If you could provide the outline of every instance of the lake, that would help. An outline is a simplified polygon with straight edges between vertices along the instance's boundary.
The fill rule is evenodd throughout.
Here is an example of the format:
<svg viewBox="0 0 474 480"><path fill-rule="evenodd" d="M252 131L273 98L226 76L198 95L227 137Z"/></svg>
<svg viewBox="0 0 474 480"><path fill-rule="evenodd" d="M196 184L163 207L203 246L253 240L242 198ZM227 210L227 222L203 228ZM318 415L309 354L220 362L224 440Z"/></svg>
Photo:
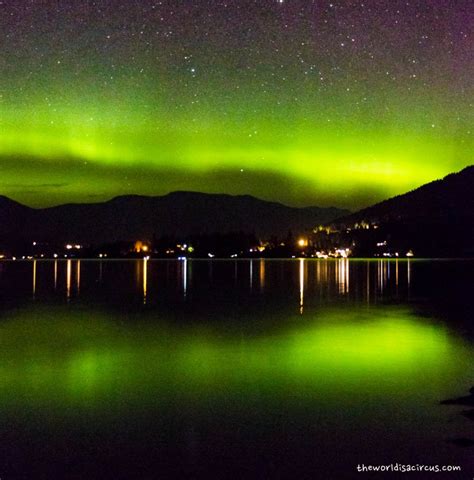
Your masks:
<svg viewBox="0 0 474 480"><path fill-rule="evenodd" d="M461 473L379 473L380 478L472 478L474 474L474 447L461 448L450 440L474 437L474 422L461 414L469 407L440 405L440 400L466 395L474 383L473 260L254 260L7 261L0 263L0 478L94 479L201 478L310 478L317 479L374 478L374 474L357 472L357 466L398 464L461 466Z"/></svg>

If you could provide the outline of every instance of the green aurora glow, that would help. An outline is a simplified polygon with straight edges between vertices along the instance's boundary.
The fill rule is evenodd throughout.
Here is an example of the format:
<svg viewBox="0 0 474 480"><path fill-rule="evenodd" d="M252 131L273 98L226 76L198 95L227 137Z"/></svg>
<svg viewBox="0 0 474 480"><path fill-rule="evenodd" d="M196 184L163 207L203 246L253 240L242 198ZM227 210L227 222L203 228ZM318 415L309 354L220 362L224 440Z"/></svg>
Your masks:
<svg viewBox="0 0 474 480"><path fill-rule="evenodd" d="M423 323L409 311L396 308L376 314L359 309L349 315L339 310L322 310L317 317L300 326L290 322L292 326L270 336L243 335L237 340L208 328L188 327L184 330L167 325L133 323L133 328L120 326L106 314L98 311L71 312L58 309L35 311L34 319L30 310L22 310L2 325L0 330L5 348L2 354L0 391L9 393L2 396L2 409L8 409L9 405L26 402L36 409L55 407L61 409L81 405L87 408L108 408L117 401L126 408L135 403L155 404L188 399L197 405L218 402L221 397L233 392L244 402L251 397L250 390L256 385L269 393L279 389L283 395L291 384L304 385L313 392L306 401L313 402L315 397L337 395L340 388L359 390L376 397L389 391L391 395L406 395L404 388L425 391L420 385L432 385L444 376L452 377L454 370L459 367L459 355L470 357L465 345L457 339L453 339L443 327ZM53 330L61 333L53 338L49 333Z"/></svg>
<svg viewBox="0 0 474 480"><path fill-rule="evenodd" d="M346 122L347 126L335 126L299 121L297 115L285 118L223 119L213 118L212 107L195 128L188 128L194 121L184 112L174 119L173 124L136 114L131 104L125 113L113 108L95 107L92 103L52 115L47 109L35 106L32 111L3 106L0 145L1 156L16 159L2 169L2 189L5 194L29 201L34 199L22 188L24 184L62 186L47 188L38 198L39 203L45 203L49 190L66 198L79 198L86 193L105 197L123 193L163 194L174 189L196 189L211 192L246 193L271 198L271 193L262 185L252 183L252 176L262 172L287 179L290 191L282 194L284 200L300 204L309 199L315 202L322 197L324 203L330 202L348 206L347 198L338 202L338 196L363 195L364 189L374 199L401 193L466 165L471 144L467 138L455 138L451 135L416 125L416 118L409 118L402 122L394 119L385 125L365 124L355 115ZM176 173L174 181L156 184L161 173L170 169ZM222 171L230 177L230 182L213 183L214 174ZM254 138L247 135L251 123L257 133ZM303 191L298 196L298 185ZM230 190L233 176L235 184Z"/></svg>
<svg viewBox="0 0 474 480"><path fill-rule="evenodd" d="M146 47L118 39L112 48L105 44L105 32L98 25L76 24L66 15L59 26L52 21L59 12L51 12L43 28L35 27L20 39L26 52L17 53L12 33L6 44L5 66L0 88L0 192L34 206L64 202L103 200L119 194L135 193L156 195L179 189L252 195L297 205L333 205L354 208L404 192L472 163L471 105L466 100L469 93L462 78L453 83L447 75L451 62L440 54L423 62L410 60L424 52L418 44L408 45L402 59L412 66L398 68L398 44L388 45L383 37L371 39L373 50L386 52L368 67L365 58L369 43L348 55L336 44L330 54L304 46L309 26L295 30L291 38L278 32L280 11L266 17L266 29L236 52L229 32L223 45L207 25L196 26L196 45L185 31L175 42L147 39ZM124 18L110 10L108 31L113 35L125 34L117 27ZM276 35L276 50L265 44L265 33ZM317 76L305 75L312 72L311 61L321 72ZM140 10L147 28L152 21ZM225 25L229 20L221 11L219 19ZM418 76L408 75L415 64ZM239 60L252 67L238 68ZM329 38L329 32L322 33L320 41ZM435 61L439 62L439 73L435 73ZM42 13L31 6L34 16Z"/></svg>

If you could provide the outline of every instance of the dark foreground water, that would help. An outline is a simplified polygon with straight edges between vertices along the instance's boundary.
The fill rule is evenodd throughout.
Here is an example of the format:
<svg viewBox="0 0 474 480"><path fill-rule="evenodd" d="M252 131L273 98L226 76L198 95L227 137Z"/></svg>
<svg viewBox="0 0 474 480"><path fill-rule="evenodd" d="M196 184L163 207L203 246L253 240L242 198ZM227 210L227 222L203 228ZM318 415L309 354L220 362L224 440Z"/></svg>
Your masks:
<svg viewBox="0 0 474 480"><path fill-rule="evenodd" d="M474 422L460 414L469 407L439 405L440 400L465 394L474 383L473 261L356 261L341 260L243 261L115 261L0 262L0 477L33 479L260 478L308 478L333 480L348 478L472 478L474 474L474 447L462 448L448 441L458 438L474 438ZM357 473L357 466L397 464L461 466L461 473Z"/></svg>

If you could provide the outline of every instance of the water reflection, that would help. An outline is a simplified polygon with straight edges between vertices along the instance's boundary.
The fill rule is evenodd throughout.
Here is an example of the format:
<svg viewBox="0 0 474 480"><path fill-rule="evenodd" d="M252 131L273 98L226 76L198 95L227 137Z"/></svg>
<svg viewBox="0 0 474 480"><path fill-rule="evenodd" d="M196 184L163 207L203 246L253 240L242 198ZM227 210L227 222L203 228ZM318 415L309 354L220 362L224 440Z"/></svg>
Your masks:
<svg viewBox="0 0 474 480"><path fill-rule="evenodd" d="M78 296L80 293L81 275L81 260L77 260L79 261L76 261L76 290Z"/></svg>
<svg viewBox="0 0 474 480"><path fill-rule="evenodd" d="M412 263L410 259L408 259L407 262L407 281L408 287L410 287L411 281L411 273Z"/></svg>
<svg viewBox="0 0 474 480"><path fill-rule="evenodd" d="M387 279L387 262L383 260L379 260L377 263L377 268L378 288L379 292L383 294L385 287Z"/></svg>
<svg viewBox="0 0 474 480"><path fill-rule="evenodd" d="M188 262L187 258L184 258L181 263L182 269L182 277L183 293L184 297L186 297L188 288Z"/></svg>
<svg viewBox="0 0 474 480"><path fill-rule="evenodd" d="M58 262L56 259L54 262L53 272L54 270L54 288L55 292L57 290L58 278Z"/></svg>
<svg viewBox="0 0 474 480"><path fill-rule="evenodd" d="M396 286L398 290L399 278L399 261L397 258L395 261L395 267L396 285Z"/></svg>
<svg viewBox="0 0 474 480"><path fill-rule="evenodd" d="M324 260L300 259L293 261L252 260L212 261L201 261L184 258L178 261L155 261L147 257L140 260L122 262L75 260L71 259L48 261L33 260L31 264L32 278L31 289L33 297L46 294L50 291L65 292L67 299L90 293L93 286L107 288L115 283L120 288L125 288L129 281L135 281L136 289L145 304L155 300L169 289L171 280L177 281L183 300L195 288L202 289L204 285L217 289L227 288L228 279L232 282L233 288L241 289L246 283L251 293L257 281L259 292L263 295L272 295L276 289L287 287L288 296L296 285L298 290L298 310L302 314L308 301L313 301L316 297L327 296L359 298L369 304L381 296L392 295L403 295L411 289L413 260L383 259L368 261L356 261L345 258ZM195 285L190 284L191 273L195 267L197 275ZM120 280L112 274L115 269L120 272ZM129 267L135 272L127 278ZM14 267L10 266L2 270L4 277L6 271ZM163 288L158 289L154 287L158 282ZM297 279L297 285L291 280L295 275ZM58 288L62 281L65 288ZM38 292L38 282L41 288Z"/></svg>
<svg viewBox="0 0 474 480"><path fill-rule="evenodd" d="M253 289L253 260L250 260L249 265L249 281L250 291L254 290Z"/></svg>
<svg viewBox="0 0 474 480"><path fill-rule="evenodd" d="M143 301L145 305L147 300L148 282L148 259L146 256L143 260L142 269L142 279L143 297Z"/></svg>
<svg viewBox="0 0 474 480"><path fill-rule="evenodd" d="M35 259L33 262L33 267L32 265L33 271L32 289L32 293L34 299L36 295L36 284L37 266L37 262Z"/></svg>
<svg viewBox="0 0 474 480"><path fill-rule="evenodd" d="M464 347L441 326L426 324L405 308L383 309L383 319L377 319L377 313L358 309L350 311L327 309L303 325L296 323L273 332L271 339L243 328L240 335L196 328L181 329L162 324L118 325L106 314L90 309L86 322L81 314L58 308L52 311L45 309L26 310L10 316L9 322L0 324L0 330L4 347L0 356L0 405L31 403L40 408L60 407L79 402L106 409L118 396L127 409L131 402L143 402L145 398L152 398L159 403L178 390L181 398L211 398L219 385L225 384L229 390L226 395L247 396L246 389L255 382L284 390L289 379L307 392L309 388L319 392L335 388L335 384L356 386L360 390L379 395L384 391L392 391L395 384L419 389L447 374L453 369ZM60 331L62 336L50 335L51 331ZM26 336L30 339L27 343L17 341ZM33 396L23 394L30 389L35 392Z"/></svg>
<svg viewBox="0 0 474 480"><path fill-rule="evenodd" d="M66 273L66 294L68 299L70 299L71 295L71 284L72 266L72 262L71 260L67 260Z"/></svg>
<svg viewBox="0 0 474 480"><path fill-rule="evenodd" d="M260 289L261 291L264 290L265 286L265 273L266 263L264 259L260 259L259 266L259 279Z"/></svg>
<svg viewBox="0 0 474 480"><path fill-rule="evenodd" d="M338 284L339 288L339 293L344 294L349 293L349 260L346 258L342 258L337 260L336 267L336 280Z"/></svg>
<svg viewBox="0 0 474 480"><path fill-rule="evenodd" d="M265 460L279 467L297 464L304 466L301 478L348 478L344 474L358 462L389 463L395 459L406 462L416 451L416 462L468 465L445 439L463 434L461 421L449 422L439 408L439 400L460 395L472 385L474 358L470 283L474 263L428 262L398 259L368 260L329 259L201 261L197 260L159 261L148 259L121 261L59 259L54 261L0 262L0 412L0 439L16 465L28 465L17 452L49 459L54 451L54 463L68 470L75 461L70 452L97 452L97 462L109 469L119 464L117 478L155 478L151 475L137 475L129 461L133 456L139 464L150 461L150 472L157 472L163 464L185 465L187 474L197 465L221 457L252 470L252 478L268 478L251 469ZM189 461L188 432L193 431L193 461ZM31 478L35 475L11 475L10 478ZM122 454L125 442L132 454ZM99 476L80 475L76 478L104 478ZM52 474L40 478L69 478ZM186 479L186 474L164 477ZM230 478L219 471L215 478Z"/></svg>
<svg viewBox="0 0 474 480"><path fill-rule="evenodd" d="M303 314L304 308L304 301L305 269L305 260L300 258L299 263L299 290L300 296L299 298L300 314Z"/></svg>

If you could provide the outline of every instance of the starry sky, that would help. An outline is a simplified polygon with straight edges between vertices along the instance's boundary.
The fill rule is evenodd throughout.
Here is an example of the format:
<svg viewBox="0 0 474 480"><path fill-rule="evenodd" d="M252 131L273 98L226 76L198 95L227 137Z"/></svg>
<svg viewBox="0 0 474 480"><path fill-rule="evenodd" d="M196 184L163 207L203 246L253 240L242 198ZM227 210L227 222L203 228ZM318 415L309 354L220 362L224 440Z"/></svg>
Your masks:
<svg viewBox="0 0 474 480"><path fill-rule="evenodd" d="M0 9L0 193L32 206L43 206L72 201L96 202L122 194L159 195L178 190L252 195L293 205L337 206L355 209L406 191L473 163L474 46L473 42L474 10L471 0L169 0L1 0Z"/></svg>

